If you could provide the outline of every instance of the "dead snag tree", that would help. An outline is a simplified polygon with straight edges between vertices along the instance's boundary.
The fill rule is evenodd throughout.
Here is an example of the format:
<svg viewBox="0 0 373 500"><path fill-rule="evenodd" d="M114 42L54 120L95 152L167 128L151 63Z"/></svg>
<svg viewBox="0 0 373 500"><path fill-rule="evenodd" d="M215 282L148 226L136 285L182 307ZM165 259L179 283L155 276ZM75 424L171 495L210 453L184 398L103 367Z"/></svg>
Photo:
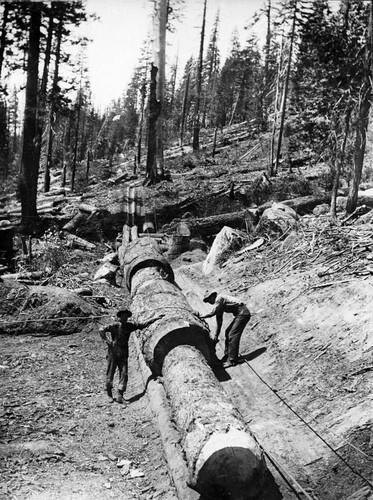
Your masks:
<svg viewBox="0 0 373 500"><path fill-rule="evenodd" d="M290 75L292 58L293 54L293 50L295 34L296 23L297 5L297 0L293 0L293 12L292 25L290 37L290 42L288 58L287 66L282 99L280 124L277 147L276 158L275 163L274 174L277 175L281 156L282 143L283 137L286 112L287 96L288 96Z"/></svg>
<svg viewBox="0 0 373 500"><path fill-rule="evenodd" d="M153 25L153 61L151 65L151 77L149 99L148 153L146 170L149 183L154 183L157 179L159 170L160 178L164 178L164 158L163 154L164 146L164 120L163 116L164 110L165 78L166 50L166 33L168 14L168 0L154 0Z"/></svg>
<svg viewBox="0 0 373 500"><path fill-rule="evenodd" d="M146 362L155 375L161 375L172 408L173 418L180 434L189 473L189 485L207 499L227 498L248 499L261 495L268 473L262 452L216 378L208 363L211 355L211 343L207 324L192 310L180 289L174 282L173 271L156 242L150 238L136 238L120 253L122 267L126 277L126 283L132 298L132 311L137 321L144 324L154 317L153 323L139 333L140 346Z"/></svg>
<svg viewBox="0 0 373 500"><path fill-rule="evenodd" d="M202 82L203 60L204 41L205 35L206 14L206 10L207 0L204 0L204 5L202 25L201 31L200 46L198 66L197 70L196 95L196 100L194 116L193 141L193 151L199 151L200 118L200 108L201 102Z"/></svg>

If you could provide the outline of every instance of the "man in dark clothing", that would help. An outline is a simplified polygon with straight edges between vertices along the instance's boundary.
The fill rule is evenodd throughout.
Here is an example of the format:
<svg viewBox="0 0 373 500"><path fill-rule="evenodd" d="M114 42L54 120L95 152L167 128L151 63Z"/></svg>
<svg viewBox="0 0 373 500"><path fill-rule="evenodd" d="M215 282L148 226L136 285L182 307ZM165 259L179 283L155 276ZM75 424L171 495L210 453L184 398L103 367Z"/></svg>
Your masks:
<svg viewBox="0 0 373 500"><path fill-rule="evenodd" d="M113 382L116 369L118 368L119 374L118 394L117 403L124 403L123 394L126 389L128 380L128 345L130 334L139 327L127 320L132 316L132 312L126 309L118 311L117 316L120 322L115 322L100 328L99 331L101 338L107 343L108 349L107 360L108 360L106 376L106 390L109 397L114 401L112 394Z"/></svg>
<svg viewBox="0 0 373 500"><path fill-rule="evenodd" d="M226 368L237 365L238 361L239 346L241 337L244 329L250 319L251 315L249 310L245 304L234 297L227 295L219 294L215 291L205 293L203 301L214 305L211 312L200 317L205 318L209 318L215 316L217 324L216 331L214 338L215 343L217 343L220 335L224 313L230 313L234 315L234 318L225 331L225 351L222 361L226 361L225 366Z"/></svg>
<svg viewBox="0 0 373 500"><path fill-rule="evenodd" d="M145 324L141 324L129 321L129 318L133 315L129 309L124 309L117 312L117 316L120 322L115 322L100 328L99 331L101 338L106 342L108 349L107 360L108 360L106 376L106 391L112 402L114 401L112 394L114 376L117 368L119 373L118 396L116 400L119 404L124 402L123 395L127 387L128 377L128 367L129 341L130 335L133 331L145 328L158 319L163 316L163 314L150 318Z"/></svg>

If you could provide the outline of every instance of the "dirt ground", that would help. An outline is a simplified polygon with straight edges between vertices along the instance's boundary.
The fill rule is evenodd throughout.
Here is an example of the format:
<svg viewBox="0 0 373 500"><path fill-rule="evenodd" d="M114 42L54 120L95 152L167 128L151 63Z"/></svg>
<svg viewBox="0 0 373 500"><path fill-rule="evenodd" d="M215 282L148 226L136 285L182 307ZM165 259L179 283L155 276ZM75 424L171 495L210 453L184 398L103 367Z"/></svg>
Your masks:
<svg viewBox="0 0 373 500"><path fill-rule="evenodd" d="M93 331L61 337L2 337L1 370L1 463L1 498L56 499L170 499L175 498L169 479L158 431L155 426L149 404L135 356L132 351L130 366L131 375L125 405L110 404L104 392L104 373L105 349L97 334ZM127 462L120 468L121 461Z"/></svg>
<svg viewBox="0 0 373 500"><path fill-rule="evenodd" d="M287 487L281 486L284 499L305 498L302 488L310 498L322 500L370 499L373 476L373 403L372 382L373 360L373 275L352 273L346 268L337 274L320 276L325 267L314 256L310 265L290 268L277 261L277 272L259 273L266 255L257 251L238 262L232 257L225 266L206 277L201 272L201 253L185 255L174 262L178 282L193 308L205 311L201 297L207 287L236 295L247 302L253 315L241 341L242 363L222 374L221 382L267 454L267 462L276 479L283 485L284 481L268 457L281 466L280 470L297 485L298 496ZM130 378L125 405L110 404L104 391L105 363L105 348L97 333L97 325L93 324L81 332L63 336L35 335L2 336L0 359L1 436L0 447L1 484L0 499L151 499L170 500L176 498L162 449L161 439L152 413L134 348L131 343ZM121 290L110 286L106 293L112 300L105 312L112 313L119 305ZM367 255L361 254L359 263L365 266ZM216 352L222 356L223 338Z"/></svg>
<svg viewBox="0 0 373 500"><path fill-rule="evenodd" d="M203 276L201 264L186 265L182 263L177 272L178 282L195 308L202 310L201 297L205 289L212 289L238 296L248 304L253 316L241 340L241 363L220 380L269 457L274 458L288 477L296 480L311 498L334 500L372 498L373 468L373 400L372 383L373 361L373 318L372 314L373 284L371 263L372 225L336 229L313 217L282 242L272 244L262 251L248 252L243 260L232 256L225 265L208 276ZM331 231L318 249L313 246L314 241ZM305 227L314 229L318 225L319 233L306 233ZM293 498L292 493L283 491L284 498ZM218 349L222 355L224 342L222 338ZM214 320L210 320L210 328L215 329Z"/></svg>

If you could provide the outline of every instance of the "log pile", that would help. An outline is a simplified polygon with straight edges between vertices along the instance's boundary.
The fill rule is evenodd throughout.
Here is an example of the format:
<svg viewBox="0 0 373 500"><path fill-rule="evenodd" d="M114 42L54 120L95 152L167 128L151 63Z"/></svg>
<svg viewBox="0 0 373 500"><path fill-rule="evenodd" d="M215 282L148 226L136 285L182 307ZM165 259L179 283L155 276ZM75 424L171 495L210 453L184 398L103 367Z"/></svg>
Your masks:
<svg viewBox="0 0 373 500"><path fill-rule="evenodd" d="M172 408L173 418L182 437L182 442L189 473L189 485L207 499L229 498L242 500L256 497L262 490L268 473L262 452L237 411L227 397L209 365L212 352L208 326L191 308L174 280L172 268L163 256L155 240L151 238L135 238L119 253L121 265L126 276L126 282L132 298L132 311L138 323L146 323L153 317L153 323L139 333L139 343L146 362L155 375L161 375Z"/></svg>
<svg viewBox="0 0 373 500"><path fill-rule="evenodd" d="M52 193L47 196L39 196L37 202L37 208L38 214L49 214L54 215L58 214L61 210L61 204L67 200L65 196L59 189L58 194ZM0 209L0 219L12 217L20 217L22 212L21 206L20 202L7 208L5 206Z"/></svg>

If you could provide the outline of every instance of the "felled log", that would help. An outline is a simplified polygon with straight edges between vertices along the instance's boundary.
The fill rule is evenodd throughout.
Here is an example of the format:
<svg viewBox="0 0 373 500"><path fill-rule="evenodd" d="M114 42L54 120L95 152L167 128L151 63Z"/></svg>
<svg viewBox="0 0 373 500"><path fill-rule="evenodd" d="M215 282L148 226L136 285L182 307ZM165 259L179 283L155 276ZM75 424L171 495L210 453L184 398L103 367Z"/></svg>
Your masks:
<svg viewBox="0 0 373 500"><path fill-rule="evenodd" d="M190 229L188 225L184 222L180 222L177 226L176 230L176 234L174 234L170 237L167 254L167 258L171 260L176 258L184 252L188 251L190 248Z"/></svg>
<svg viewBox="0 0 373 500"><path fill-rule="evenodd" d="M66 197L63 195L56 195L47 197L43 196L38 198L38 208L44 206L55 206L65 201L66 201Z"/></svg>
<svg viewBox="0 0 373 500"><path fill-rule="evenodd" d="M244 499L256 497L262 490L266 468L260 449L252 436L247 431L238 412L229 400L215 376L201 353L195 348L181 345L174 348L165 359L162 373L166 391L172 404L174 420L181 431L183 438L182 442L186 457L189 471L189 483L206 498L214 499L221 498Z"/></svg>
<svg viewBox="0 0 373 500"><path fill-rule="evenodd" d="M245 210L243 211L223 214L201 218L186 219L185 222L189 228L192 236L200 235L207 236L211 236L217 234L225 226L227 226L236 229L245 229L246 227L245 221L247 220L249 211ZM170 223L170 230L176 230L178 222L176 224Z"/></svg>
<svg viewBox="0 0 373 500"><path fill-rule="evenodd" d="M64 236L67 240L69 244L72 248L76 248L85 250L92 251L96 249L96 245L81 238L75 235L67 233L65 233Z"/></svg>
<svg viewBox="0 0 373 500"><path fill-rule="evenodd" d="M98 210L95 206L84 203L83 203L79 205L78 208L81 212L86 212L84 213L92 214L96 212Z"/></svg>
<svg viewBox="0 0 373 500"><path fill-rule="evenodd" d="M331 200L331 196L328 194L324 195L311 195L302 197L298 197L293 199L281 201L281 203L286 205L292 208L296 211L298 215L304 215L312 213L313 209L318 205L325 203L330 204ZM258 207L259 210L262 207Z"/></svg>
<svg viewBox="0 0 373 500"><path fill-rule="evenodd" d="M145 232L137 234L140 237L149 237L158 240L162 240L165 236L165 234L163 233L143 233Z"/></svg>
<svg viewBox="0 0 373 500"><path fill-rule="evenodd" d="M180 433L189 473L189 485L207 499L228 498L251 499L261 492L267 470L262 453L254 439L247 430L244 423L223 390L209 366L211 344L207 324L194 313L181 291L174 283L172 268L164 258L156 242L150 238L142 238L131 242L127 247L122 264L132 301L131 309L138 322L145 324L153 319L152 324L139 332L140 346L146 362L155 375L161 375L171 405L174 420Z"/></svg>
<svg viewBox="0 0 373 500"><path fill-rule="evenodd" d="M47 214L54 215L58 214L61 210L61 208L60 207L56 207L51 204L47 204L45 205L39 206L37 207L37 211L38 215ZM14 209L7 211L7 216L12 217L21 217L22 213L21 207L16 209Z"/></svg>
<svg viewBox="0 0 373 500"><path fill-rule="evenodd" d="M43 194L46 197L51 197L61 195L65 196L66 194L66 189L64 188L58 188L60 189L55 189Z"/></svg>
<svg viewBox="0 0 373 500"><path fill-rule="evenodd" d="M192 237L200 234L204 236L211 236L216 234L225 226L237 229L246 229L247 224L255 224L258 222L257 217L263 213L266 209L271 208L273 202L271 201L259 206L254 209L248 209L237 212L228 213L202 218L185 219L185 223L189 226ZM303 215L307 213L311 213L316 206L322 203L330 203L330 195L322 196L306 196L282 201L281 203L294 209L299 215ZM175 230L180 221L178 220L164 227L170 230Z"/></svg>
<svg viewBox="0 0 373 500"><path fill-rule="evenodd" d="M97 270L93 279L93 281L104 280L109 283L113 285L117 284L116 283L116 274L119 267L116 265L109 262L104 262L104 264Z"/></svg>
<svg viewBox="0 0 373 500"><path fill-rule="evenodd" d="M215 238L208 255L203 263L202 270L203 274L207 275L211 274L224 254L228 250L237 242L241 242L242 244L243 237L242 233L229 227L225 226L218 234Z"/></svg>
<svg viewBox="0 0 373 500"><path fill-rule="evenodd" d="M161 280L166 279L171 282L174 282L174 274L172 268L167 260L163 255L156 241L150 238L140 238L125 247L123 243L122 245L126 251L119 255L120 264L125 273L127 288L131 291L131 286L137 286L141 281L141 276L136 279L135 283L132 283L132 279L135 274L143 268L147 269L155 266Z"/></svg>
<svg viewBox="0 0 373 500"><path fill-rule="evenodd" d="M70 233L73 232L83 224L88 219L88 215L87 213L83 213L79 211L79 212L74 215L74 216L68 223L63 226L62 230Z"/></svg>

